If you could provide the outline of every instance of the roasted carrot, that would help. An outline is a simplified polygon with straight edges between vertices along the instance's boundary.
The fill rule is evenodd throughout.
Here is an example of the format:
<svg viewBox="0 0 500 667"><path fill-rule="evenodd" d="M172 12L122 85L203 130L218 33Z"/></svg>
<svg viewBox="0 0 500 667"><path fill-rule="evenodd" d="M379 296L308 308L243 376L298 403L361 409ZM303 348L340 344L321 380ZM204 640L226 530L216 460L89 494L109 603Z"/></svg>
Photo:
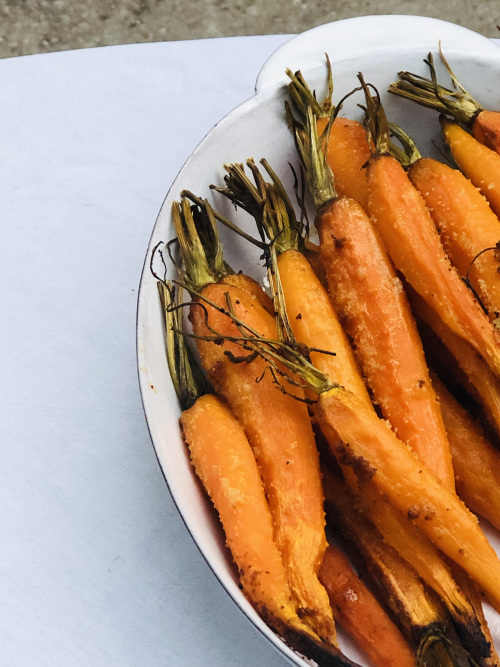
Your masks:
<svg viewBox="0 0 500 667"><path fill-rule="evenodd" d="M194 406L182 413L180 423L184 438L189 448L193 465L206 490L219 514L229 548L237 565L244 592L265 620L268 612L287 623L295 623L299 620L292 602L285 571L280 553L273 539L273 523L255 459L242 427L218 398L212 395L207 395L197 400Z"/></svg>
<svg viewBox="0 0 500 667"><path fill-rule="evenodd" d="M430 379L419 335L402 285L379 237L363 210L353 200L341 199L332 207L325 207L316 218L320 239L321 258L326 269L330 293L345 329L354 344L355 353L374 400L401 440L409 445L419 456L422 461L449 488L453 489L454 480L450 449L439 406Z"/></svg>
<svg viewBox="0 0 500 667"><path fill-rule="evenodd" d="M303 609L304 619L323 638L333 642L335 637L326 593L316 578L326 546L322 494L317 451L306 406L298 404L290 397L277 392L271 377L266 375L257 385L256 381L265 372L266 364L260 358L237 366L224 355L226 351L238 355L238 350L227 342L222 345L198 340L201 361L217 391L223 396L244 428L254 451L262 476L271 512L275 520L275 537L288 573L290 585L299 605ZM272 317L238 288L222 285L208 285L202 295L226 309L226 292L230 297L236 313L251 327L268 338L275 336L275 324ZM238 331L227 316L209 310L209 325L223 335L238 336ZM196 336L209 335L201 308L192 306L190 317Z"/></svg>
<svg viewBox="0 0 500 667"><path fill-rule="evenodd" d="M272 377L267 373L257 382L267 366L260 357L238 364L233 363L240 350L236 344L222 341L220 337L211 340L212 327L221 335L242 337L229 316L229 301L247 326L270 339L277 336L275 320L263 307L255 295L236 286L216 282L220 277L215 269L225 266L219 241L201 244L200 235L205 239L216 232L215 221L208 205L203 210L195 206L195 216L185 198L181 207L175 203L173 210L174 221L186 270L184 280L193 290L202 290L190 309L190 316L202 364L217 392L226 402L243 427L251 445L260 470L274 523L275 539L283 559L289 584L303 620L326 642L336 646L335 626L327 595L317 576L326 547L324 509L318 457L307 407L276 391ZM225 312L204 305L207 298Z"/></svg>
<svg viewBox="0 0 500 667"><path fill-rule="evenodd" d="M482 406L488 419L495 429L500 433L500 380L477 353L468 342L454 334L443 322L438 315L411 287L407 285L407 291L413 311L418 319L426 323L445 346L451 354L458 369L462 370L467 380L465 387ZM458 380L462 381L462 375L457 375Z"/></svg>
<svg viewBox="0 0 500 667"><path fill-rule="evenodd" d="M473 98L459 82L440 49L441 58L452 80L453 90L438 84L432 53L428 53L428 59L424 61L429 67L431 74L431 79L416 75L406 71L399 72L398 81L390 85L389 92L411 100L419 104L436 110L443 114L453 117L457 122L465 124L473 133L476 139L498 153L500 153L500 112L485 110L478 101Z"/></svg>
<svg viewBox="0 0 500 667"><path fill-rule="evenodd" d="M496 255L495 248L500 239L500 221L493 212L485 199L462 173L432 159L420 159L413 164L408 173L410 179L425 201L440 235L441 240L448 255L461 276L468 279L488 310L491 318L500 317L500 275L498 271L500 264Z"/></svg>
<svg viewBox="0 0 500 667"><path fill-rule="evenodd" d="M486 518L500 530L500 452L487 440L481 427L457 401L449 392L437 376L433 375L432 381L441 403L442 411L452 451L457 493L470 509Z"/></svg>
<svg viewBox="0 0 500 667"><path fill-rule="evenodd" d="M389 146L389 129L381 103L375 101L363 81L373 136L376 136L377 148L368 168L369 196L368 209L372 220L395 266L418 293L438 312L441 318L457 335L466 340L480 353L495 373L500 376L500 335L478 304L451 264L445 252L432 219L421 196L412 184L400 163L387 153Z"/></svg>
<svg viewBox="0 0 500 667"><path fill-rule="evenodd" d="M488 201L495 214L500 217L500 155L481 143L457 124L442 116L440 120L444 140L448 146L458 167L465 175L481 192Z"/></svg>
<svg viewBox="0 0 500 667"><path fill-rule="evenodd" d="M377 667L415 667L416 662L415 657L398 628L394 625L373 595L354 572L346 556L334 546L330 545L325 554L319 576L329 595L335 619L347 633L352 636Z"/></svg>
<svg viewBox="0 0 500 667"><path fill-rule="evenodd" d="M327 62L328 88L327 93L321 104L316 99L315 93L310 89L304 77L300 71L293 74L289 68L286 72L290 79L289 90L290 96L299 115L303 120L306 114L307 106L310 106L314 116L318 136L327 139L325 154L327 163L333 174L336 192L339 197L347 196L356 199L365 210L367 205L368 191L366 175L366 166L370 156L370 149L366 137L366 132L360 122L336 116L330 123L331 114L335 111L331 99L333 91L332 73L329 60L327 55ZM293 127L294 119L290 106L285 102L289 125Z"/></svg>

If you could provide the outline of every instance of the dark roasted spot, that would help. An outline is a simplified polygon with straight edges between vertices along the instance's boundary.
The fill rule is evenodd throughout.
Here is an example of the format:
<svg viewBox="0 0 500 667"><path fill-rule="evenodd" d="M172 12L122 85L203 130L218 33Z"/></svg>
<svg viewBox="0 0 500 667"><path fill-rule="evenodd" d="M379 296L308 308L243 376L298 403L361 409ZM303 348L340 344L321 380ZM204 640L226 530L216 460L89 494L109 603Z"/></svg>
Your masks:
<svg viewBox="0 0 500 667"><path fill-rule="evenodd" d="M407 513L408 518L412 520L414 519L418 519L420 515L420 511L418 507L414 505L412 505L409 509Z"/></svg>

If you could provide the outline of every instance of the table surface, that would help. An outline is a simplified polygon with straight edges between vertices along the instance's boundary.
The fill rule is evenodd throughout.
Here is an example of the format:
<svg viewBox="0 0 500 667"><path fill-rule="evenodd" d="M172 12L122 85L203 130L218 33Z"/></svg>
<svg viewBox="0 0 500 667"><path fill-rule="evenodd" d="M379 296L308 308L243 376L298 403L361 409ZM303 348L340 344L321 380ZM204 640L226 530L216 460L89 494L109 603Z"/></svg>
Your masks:
<svg viewBox="0 0 500 667"><path fill-rule="evenodd" d="M286 663L238 610L210 571L180 519L160 472L147 430L137 383L135 344L136 295L147 245L161 203L179 168L208 130L226 113L253 94L255 80L262 63L287 36L269 36L111 47L0 60L0 198L4 215L0 233L0 350L0 439L3 463L0 490L0 591L0 664L4 667L206 667L284 667Z"/></svg>

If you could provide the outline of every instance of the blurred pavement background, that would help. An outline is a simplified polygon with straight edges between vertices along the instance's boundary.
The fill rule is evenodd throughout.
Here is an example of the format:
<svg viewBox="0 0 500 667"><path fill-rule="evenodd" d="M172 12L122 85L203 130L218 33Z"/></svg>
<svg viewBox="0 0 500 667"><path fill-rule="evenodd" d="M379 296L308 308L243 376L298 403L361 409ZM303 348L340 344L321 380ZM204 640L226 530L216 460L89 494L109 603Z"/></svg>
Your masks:
<svg viewBox="0 0 500 667"><path fill-rule="evenodd" d="M330 21L367 14L401 14L424 15L444 19L470 28L490 37L500 37L500 33L496 26L500 23L500 0L449 0L442 2L431 0L123 0L0 0L0 57L6 57L89 47L129 43L178 40L241 35L296 33Z"/></svg>

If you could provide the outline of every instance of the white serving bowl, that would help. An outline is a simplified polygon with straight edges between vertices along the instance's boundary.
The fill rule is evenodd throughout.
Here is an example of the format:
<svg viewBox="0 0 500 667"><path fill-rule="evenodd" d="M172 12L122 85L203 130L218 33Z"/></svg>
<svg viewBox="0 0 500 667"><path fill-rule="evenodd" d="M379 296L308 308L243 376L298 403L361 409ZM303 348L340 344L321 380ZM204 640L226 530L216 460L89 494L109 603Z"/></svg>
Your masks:
<svg viewBox="0 0 500 667"><path fill-rule="evenodd" d="M285 43L265 63L258 77L255 96L231 112L212 129L187 160L169 191L156 221L147 253L140 286L137 322L137 349L140 385L146 417L156 454L172 496L189 531L213 572L237 605L270 642L295 665L305 666L306 662L283 643L262 621L240 591L218 518L196 478L178 428L180 409L168 372L163 335L164 329L155 278L151 274L149 268L152 250L159 241L169 241L174 235L170 212L172 203L184 188L212 200L216 207L252 233L252 223L245 214L236 213L219 194L209 195L209 183L222 183L223 162L243 161L252 156L257 160L265 156L290 190L293 182L288 163L297 164L293 141L284 120L283 104L286 94L285 68L301 69L311 86L322 93L325 86L325 52L330 56L335 87L334 103L357 85L356 73L362 71L366 80L378 86L389 117L407 130L414 138L423 154L436 156L431 140L439 140L438 114L384 93L401 68L426 75L423 58L431 50L436 53L439 42L463 85L470 90L486 108L499 108L498 85L500 70L500 50L488 39L464 28L439 20L414 16L367 16L330 23L303 33ZM226 258L230 266L261 279L264 272L258 261L258 252L226 230L222 230ZM367 657L340 631L340 643L346 655L361 664L368 665ZM360 118L361 113L356 105L362 98L348 100L344 110L347 117ZM500 641L500 622L497 614L488 608L487 613L495 638ZM491 540L499 552L500 543L495 532L487 529Z"/></svg>

